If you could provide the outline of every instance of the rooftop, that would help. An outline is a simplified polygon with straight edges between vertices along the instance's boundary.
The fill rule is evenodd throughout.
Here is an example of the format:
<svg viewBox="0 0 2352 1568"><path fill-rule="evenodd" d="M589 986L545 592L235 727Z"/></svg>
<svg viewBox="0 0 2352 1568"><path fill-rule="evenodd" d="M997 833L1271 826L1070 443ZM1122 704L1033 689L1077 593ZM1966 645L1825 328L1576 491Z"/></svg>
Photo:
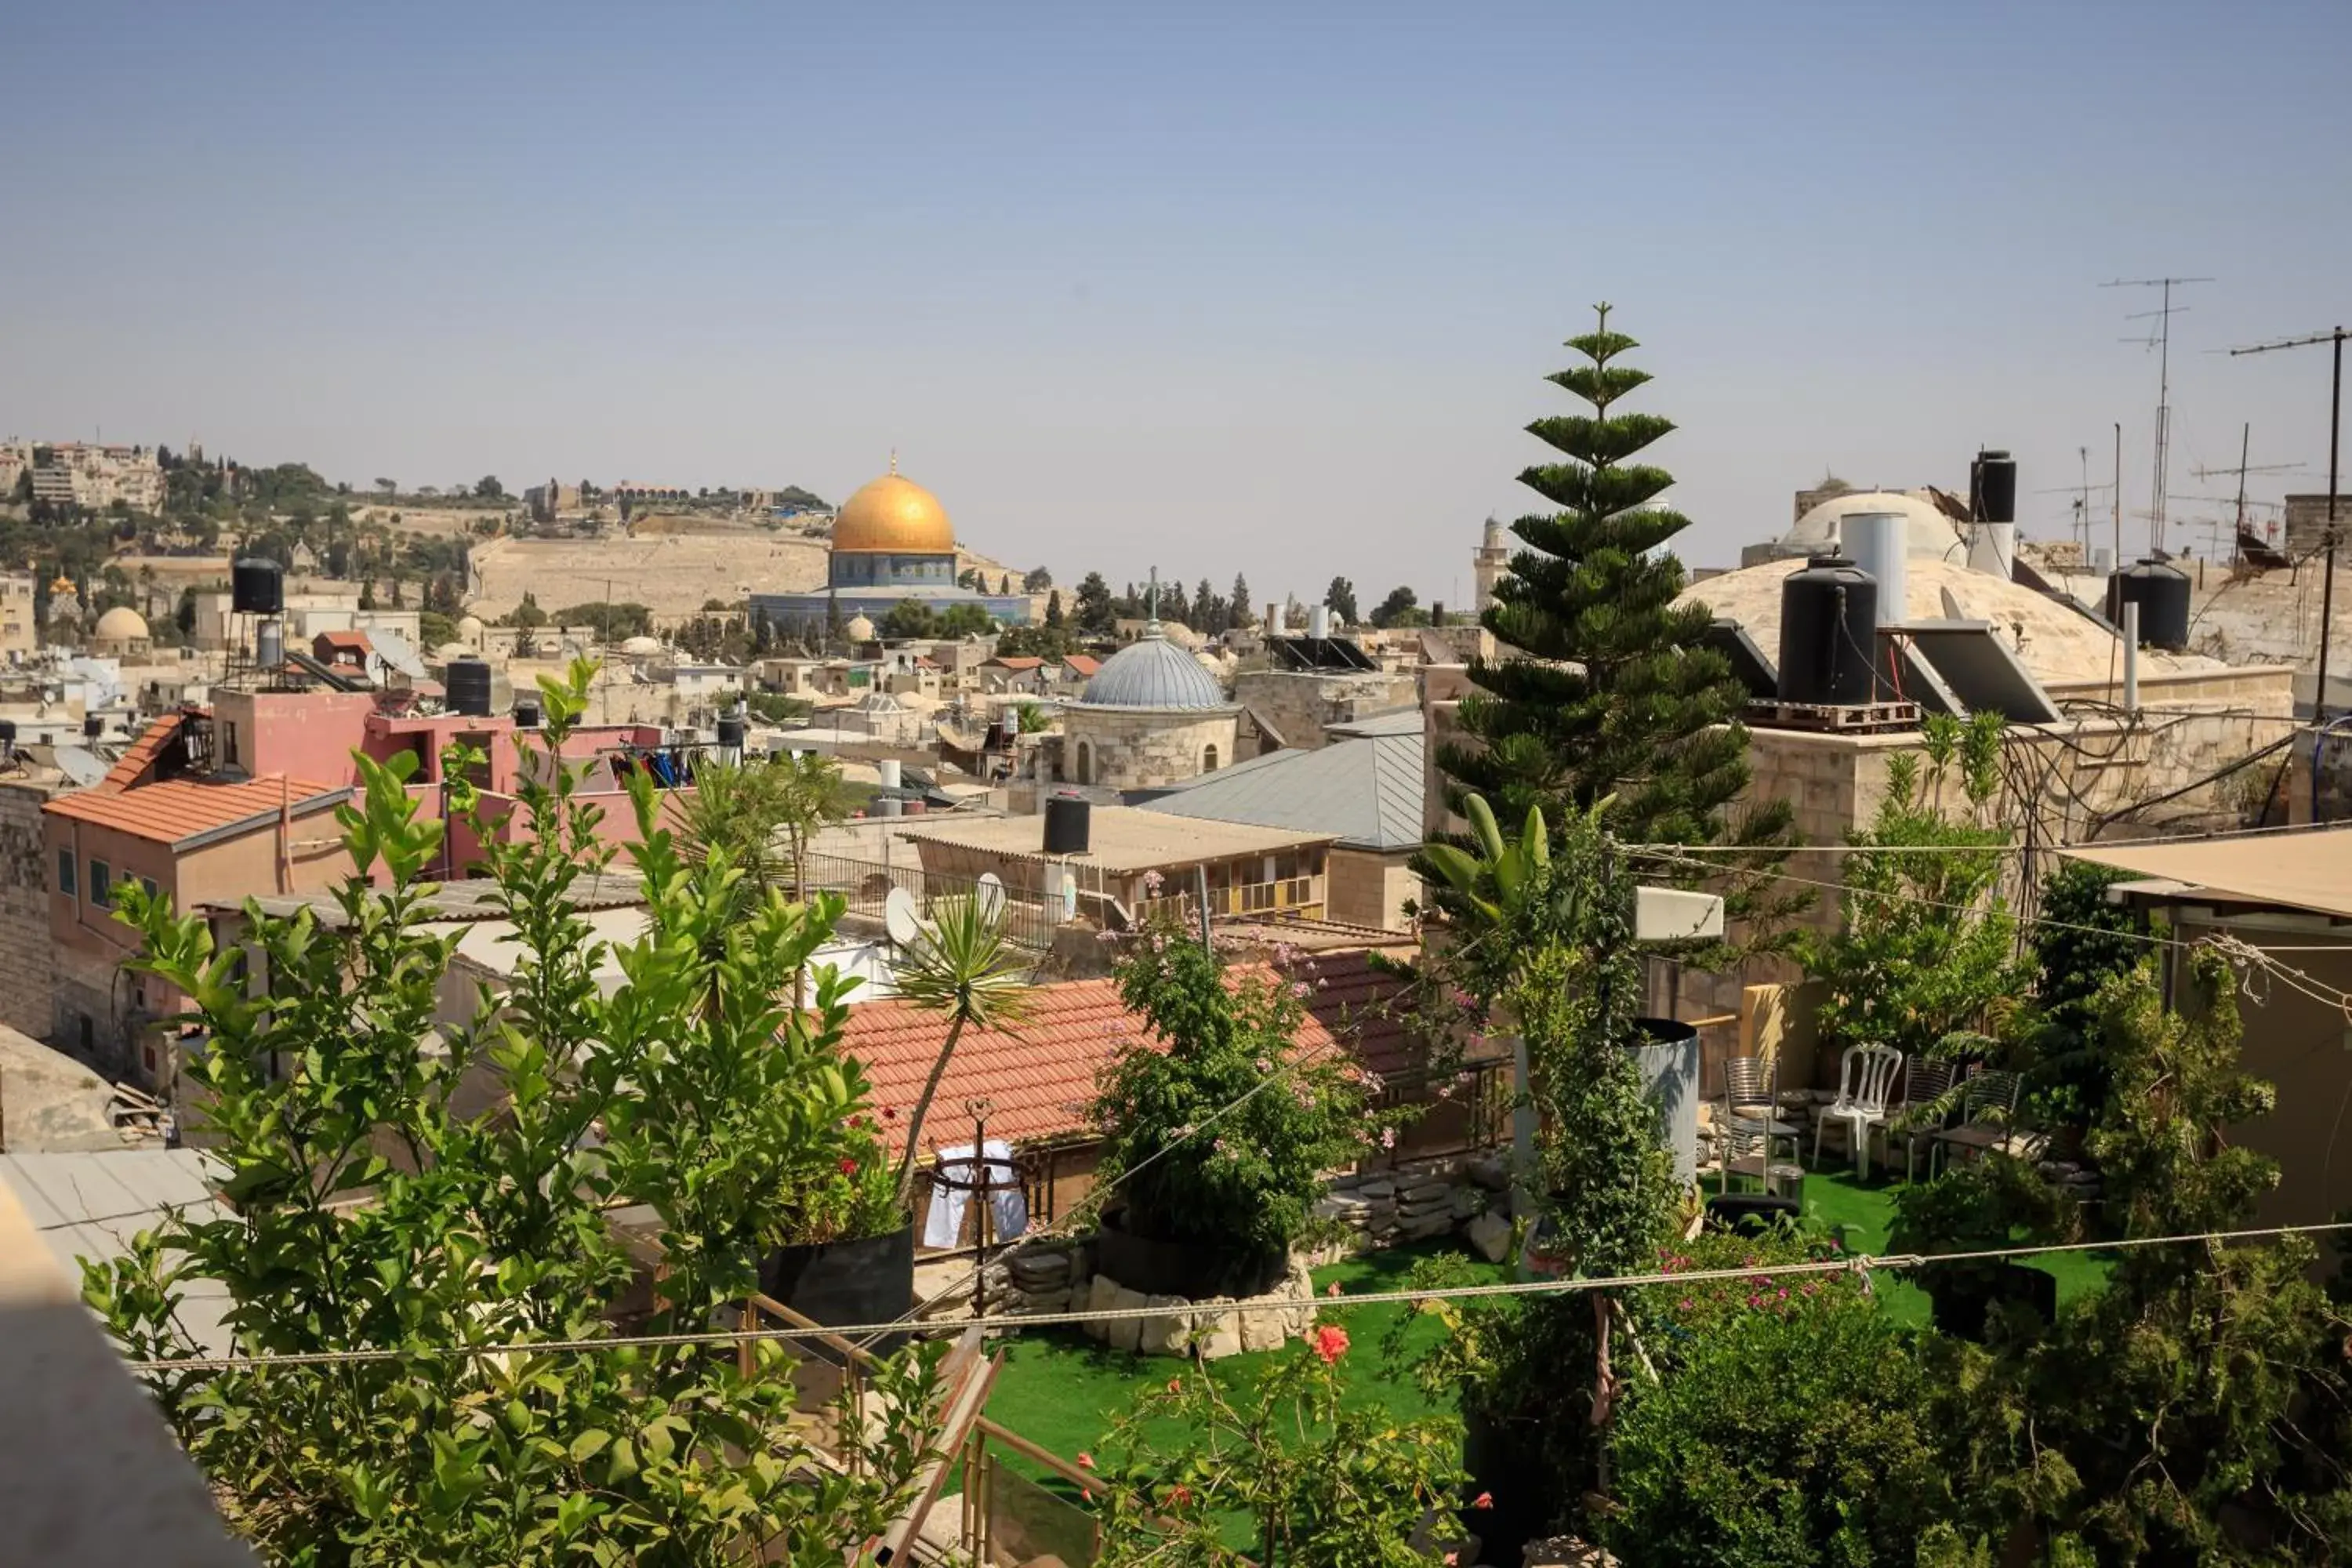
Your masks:
<svg viewBox="0 0 2352 1568"><path fill-rule="evenodd" d="M167 1208L184 1208L191 1220L226 1218L231 1213L213 1194L207 1179L220 1173L202 1151L189 1148L0 1154L0 1181L12 1190L68 1279L79 1279L79 1260L104 1263L128 1255L134 1237L160 1224ZM216 1280L184 1280L173 1318L203 1351L216 1355L232 1352L231 1333L222 1320L228 1300L226 1288Z"/></svg>
<svg viewBox="0 0 2352 1568"><path fill-rule="evenodd" d="M1332 842L1340 836L1329 830L1270 827L1208 821L1135 807L1097 805L1091 811L1089 850L1067 857L1044 855L1044 815L982 818L898 829L899 837L1013 857L1091 864L1114 872L1163 869Z"/></svg>
<svg viewBox="0 0 2352 1568"><path fill-rule="evenodd" d="M350 788L273 776L236 782L194 778L172 779L121 790L94 789L61 795L43 807L49 814L176 847L194 847L196 842L268 822L285 811L300 816L338 804L350 796Z"/></svg>
<svg viewBox="0 0 2352 1568"><path fill-rule="evenodd" d="M1343 845L1384 851L1415 848L1423 841L1424 740L1417 723L1412 732L1339 741L1315 751L1286 750L1260 756L1196 778L1151 797L1151 807L1159 813L1219 822L1336 835Z"/></svg>
<svg viewBox="0 0 2352 1568"><path fill-rule="evenodd" d="M488 879L470 879L437 884L421 902L420 918L442 921L503 921L506 915L497 881ZM582 875L572 885L570 902L575 911L625 908L645 902L640 880L633 870L608 868ZM334 930L343 922L343 912L337 893L264 894L252 900L265 914L286 919L308 910L321 925ZM206 906L212 912L226 912L243 908L244 900L235 903Z"/></svg>
<svg viewBox="0 0 2352 1568"><path fill-rule="evenodd" d="M988 1132L1016 1143L1047 1142L1090 1135L1097 1077L1128 1042L1148 1038L1147 1023L1121 1003L1116 979L1099 978L1039 986L1034 1012L1017 1032L966 1030L940 1085L926 1131L928 1141L941 1148L971 1141L965 1101L985 1098L992 1106ZM1303 1052L1344 1042L1360 1063L1376 1073L1392 1076L1418 1063L1419 1047L1384 1005L1402 988L1398 979L1376 970L1363 952L1343 952L1305 959L1289 972L1309 987L1308 1014L1296 1042ZM885 1135L898 1147L903 1137L904 1113L918 1099L942 1037L939 1016L904 1002L889 1001L852 1007L843 1048L865 1066L874 1104L901 1113L883 1121ZM1232 974L1276 973L1267 963L1246 963L1227 971Z"/></svg>

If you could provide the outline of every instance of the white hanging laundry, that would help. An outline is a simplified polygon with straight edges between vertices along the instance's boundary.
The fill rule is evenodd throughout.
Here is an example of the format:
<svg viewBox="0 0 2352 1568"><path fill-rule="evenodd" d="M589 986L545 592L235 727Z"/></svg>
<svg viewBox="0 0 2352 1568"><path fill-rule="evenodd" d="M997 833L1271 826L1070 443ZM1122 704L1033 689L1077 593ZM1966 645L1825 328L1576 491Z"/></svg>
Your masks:
<svg viewBox="0 0 2352 1568"><path fill-rule="evenodd" d="M1029 1226L1025 1198L1019 1186L1010 1142L992 1139L985 1143L981 1163L973 1163L974 1146L964 1144L940 1149L937 1154L948 1175L954 1180L977 1184L984 1168L987 1182L1003 1186L989 1194L993 1241L1010 1241L1024 1234ZM952 1248L961 1242L964 1215L972 1193L966 1186L933 1185L921 1240L926 1247Z"/></svg>

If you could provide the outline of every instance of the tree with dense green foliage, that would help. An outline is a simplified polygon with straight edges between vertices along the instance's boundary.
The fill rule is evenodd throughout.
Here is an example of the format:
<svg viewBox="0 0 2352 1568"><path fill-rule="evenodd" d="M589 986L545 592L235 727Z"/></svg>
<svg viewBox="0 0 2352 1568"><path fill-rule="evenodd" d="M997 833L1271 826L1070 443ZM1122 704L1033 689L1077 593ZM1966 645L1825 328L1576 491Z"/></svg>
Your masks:
<svg viewBox="0 0 2352 1568"><path fill-rule="evenodd" d="M1116 965L1120 994L1129 1008L1144 1018L1164 1049L1130 1037L1103 1075L1092 1116L1105 1135L1097 1184L1117 1184L1126 1202L1126 1229L1151 1239L1196 1243L1238 1259L1284 1249L1305 1233L1311 1205L1325 1191L1324 1174L1376 1147L1384 1120L1367 1110L1367 1096L1378 1088L1360 1068L1328 1056L1302 1057L1296 1048L1311 983L1306 975L1224 971L1213 952L1164 911L1134 937ZM1285 1074L1277 1090L1251 1094L1278 1071Z"/></svg>
<svg viewBox="0 0 2352 1568"><path fill-rule="evenodd" d="M1023 591L1033 595L1055 587L1051 572L1043 565L1027 571L1023 579Z"/></svg>
<svg viewBox="0 0 2352 1568"><path fill-rule="evenodd" d="M1334 576L1321 602L1338 622L1343 625L1352 625L1358 620L1358 605L1352 584L1343 576Z"/></svg>
<svg viewBox="0 0 2352 1568"><path fill-rule="evenodd" d="M1459 715L1464 738L1437 749L1454 804L1471 792L1485 794L1507 821L1540 804L1553 822L1568 822L1604 799L1611 802L1607 826L1629 843L1776 845L1789 837L1790 808L1776 801L1734 815L1734 803L1749 783L1744 687L1706 639L1713 615L1704 605L1675 605L1686 581L1682 564L1665 546L1688 520L1654 501L1673 482L1665 469L1631 460L1675 427L1662 416L1621 411L1619 402L1651 378L1618 362L1636 342L1611 329L1605 304L1595 330L1568 342L1586 362L1547 378L1589 405L1591 414L1544 416L1527 427L1561 459L1525 468L1518 479L1557 510L1520 517L1512 527L1521 543L1482 622L1503 647L1497 658L1473 660ZM1751 879L1726 888L1729 916L1768 928L1803 900L1769 894Z"/></svg>
<svg viewBox="0 0 2352 1568"><path fill-rule="evenodd" d="M520 805L537 829L512 840L484 830L461 749L449 770L454 813L472 825L521 952L516 983L457 1028L436 1025L456 933L437 934L426 898L443 833L404 784L412 763L358 759L360 797L337 814L355 868L325 911L274 916L248 904L245 942L219 947L203 916L182 917L125 879L119 914L145 938L139 968L186 997L208 1043L184 1069L205 1093L203 1121L231 1214L168 1219L119 1260L86 1268L87 1292L145 1382L234 1529L270 1563L404 1565L417 1563L731 1564L751 1541L807 1564L872 1536L903 1500L935 1431L938 1389L922 1352L879 1376L897 1417L882 1431L852 1435L860 1460L846 1474L814 1463L793 1415L794 1388L778 1346L757 1345L746 1377L730 1345L539 1352L532 1342L608 1336L635 1274L610 1211L635 1204L657 1217L664 1263L646 1329L698 1332L751 1290L754 1259L842 1167L874 1157L856 1066L839 1053L846 984L824 969L810 1007L789 1006L777 985L828 938L839 900L796 906L772 893L745 915L726 857L683 858L648 785L634 792L649 930L618 950L626 978L608 994L596 977L614 951L578 912L575 890L613 857L567 768L526 770ZM221 1289L236 1350L259 1356L358 1352L371 1358L289 1368L204 1366L173 1307L204 1282ZM593 669L576 664L567 680L541 682L551 754L579 720ZM461 1111L461 1087L488 1073L503 1091L494 1109Z"/></svg>
<svg viewBox="0 0 2352 1568"><path fill-rule="evenodd" d="M1108 636L1115 631L1118 617L1108 584L1099 572L1088 572L1076 590L1076 617L1079 629L1090 635Z"/></svg>
<svg viewBox="0 0 2352 1568"><path fill-rule="evenodd" d="M1998 714L1979 713L1966 721L1932 714L1923 723L1921 750L1890 756L1885 794L1869 827L1853 831L1843 859L1839 924L1830 934L1806 932L1797 945L1801 963L1829 988L1818 1017L1825 1039L1835 1045L1884 1044L1913 1056L1983 1053L1991 1037L2007 1035L2027 977L2016 959L2017 923L2001 887L2012 836L2006 826L1987 825L1999 787L2002 724Z"/></svg>
<svg viewBox="0 0 2352 1568"><path fill-rule="evenodd" d="M1985 1349L1951 1345L1949 1423L1969 1439L1963 1484L2036 1526L2053 1552L2063 1546L2101 1565L2342 1563L2352 1549L2352 1304L2313 1283L2317 1250L2307 1236L2248 1242L2136 1247L2120 1252L2105 1288L2067 1307L2046 1331L2022 1323ZM2102 989L2096 1009L2115 1089L2086 1147L2102 1175L2105 1219L2125 1237L2170 1237L2248 1228L2280 1176L2276 1163L2235 1141L2231 1131L2271 1111L2276 1090L2242 1070L2237 980L2225 960L2209 947L2193 952L2181 1011L2167 1012L2151 960Z"/></svg>
<svg viewBox="0 0 2352 1568"><path fill-rule="evenodd" d="M1046 629L1059 631L1066 626L1066 616L1059 590L1050 591L1043 624Z"/></svg>
<svg viewBox="0 0 2352 1568"><path fill-rule="evenodd" d="M1257 617L1254 612L1251 592L1244 574L1236 573L1231 589L1231 609L1228 626L1223 629L1237 629L1248 627L1256 624Z"/></svg>
<svg viewBox="0 0 2352 1568"><path fill-rule="evenodd" d="M1034 657L1052 660L1059 660L1078 650L1081 645L1078 636L1066 626L1055 626L1050 620L1044 626L1009 627L1000 634L994 647L995 655L1000 658Z"/></svg>
<svg viewBox="0 0 2352 1568"><path fill-rule="evenodd" d="M938 612L916 599L904 599L893 606L877 628L882 637L890 640L916 640L950 638L983 635L994 629L995 623L981 606L968 603L953 604Z"/></svg>
<svg viewBox="0 0 2352 1568"><path fill-rule="evenodd" d="M2107 890L2134 873L2069 858L2042 884L2036 921L2028 932L2036 977L2030 1027L2035 1057L2032 1088L2033 1108L2047 1123L2084 1128L2105 1121L2114 1084L2096 1016L2101 994L2116 976L2132 972L2148 951L2151 933L2147 914L2135 904L2109 901Z"/></svg>
<svg viewBox="0 0 2352 1568"><path fill-rule="evenodd" d="M562 627L593 627L600 638L610 645L635 636L652 636L653 616L650 607L633 602L614 603L594 600L562 607L552 613L554 623Z"/></svg>
<svg viewBox="0 0 2352 1568"><path fill-rule="evenodd" d="M1370 624L1377 628L1408 627L1430 624L1429 613L1419 607L1416 593L1409 586L1402 585L1392 589L1371 612Z"/></svg>

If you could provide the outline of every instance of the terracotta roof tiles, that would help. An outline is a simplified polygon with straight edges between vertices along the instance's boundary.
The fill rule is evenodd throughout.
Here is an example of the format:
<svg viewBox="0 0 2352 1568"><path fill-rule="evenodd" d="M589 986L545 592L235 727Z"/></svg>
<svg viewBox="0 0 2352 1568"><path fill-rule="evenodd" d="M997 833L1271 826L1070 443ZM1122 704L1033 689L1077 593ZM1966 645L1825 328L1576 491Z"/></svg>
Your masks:
<svg viewBox="0 0 2352 1568"><path fill-rule="evenodd" d="M1142 1016L1123 1005L1115 979L1102 978L1039 986L1032 1016L1017 1031L966 1031L936 1097L925 1131L927 1144L947 1146L970 1142L969 1100L986 1099L992 1106L987 1131L1020 1145L1087 1136L1098 1075L1130 1040L1157 1044ZM1385 1004L1399 993L1400 982L1373 969L1367 952L1326 953L1300 961L1293 974L1310 989L1307 1018L1297 1038L1302 1050L1330 1047L1335 1038L1352 1047L1356 1059L1377 1074L1393 1075L1417 1061L1420 1047ZM843 1047L864 1065L876 1106L895 1111L883 1127L895 1148L945 1035L940 1016L895 999L853 1007ZM1267 964L1237 964L1233 973L1271 973Z"/></svg>
<svg viewBox="0 0 2352 1568"><path fill-rule="evenodd" d="M166 844L178 845L202 834L270 816L288 807L299 816L342 799L348 788L268 776L235 783L196 778L173 779L111 792L100 788L62 795L44 806L49 814Z"/></svg>

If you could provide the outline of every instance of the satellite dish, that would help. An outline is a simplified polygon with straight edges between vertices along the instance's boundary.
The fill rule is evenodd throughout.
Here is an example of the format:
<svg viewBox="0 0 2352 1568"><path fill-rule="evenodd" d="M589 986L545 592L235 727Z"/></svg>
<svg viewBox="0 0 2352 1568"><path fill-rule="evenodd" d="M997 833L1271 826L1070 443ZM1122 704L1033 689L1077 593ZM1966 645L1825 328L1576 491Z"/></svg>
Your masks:
<svg viewBox="0 0 2352 1568"><path fill-rule="evenodd" d="M891 941L901 946L910 945L921 937L922 930L915 900L904 888L893 887L886 898L884 915L886 929Z"/></svg>
<svg viewBox="0 0 2352 1568"><path fill-rule="evenodd" d="M1947 618L1954 620L1968 619L1959 602L1948 586L1939 586L1939 593L1944 612Z"/></svg>
<svg viewBox="0 0 2352 1568"><path fill-rule="evenodd" d="M1006 893L1001 879L993 873L984 873L978 880L976 888L976 900L980 913L983 919L992 922L1002 917L1006 902Z"/></svg>

